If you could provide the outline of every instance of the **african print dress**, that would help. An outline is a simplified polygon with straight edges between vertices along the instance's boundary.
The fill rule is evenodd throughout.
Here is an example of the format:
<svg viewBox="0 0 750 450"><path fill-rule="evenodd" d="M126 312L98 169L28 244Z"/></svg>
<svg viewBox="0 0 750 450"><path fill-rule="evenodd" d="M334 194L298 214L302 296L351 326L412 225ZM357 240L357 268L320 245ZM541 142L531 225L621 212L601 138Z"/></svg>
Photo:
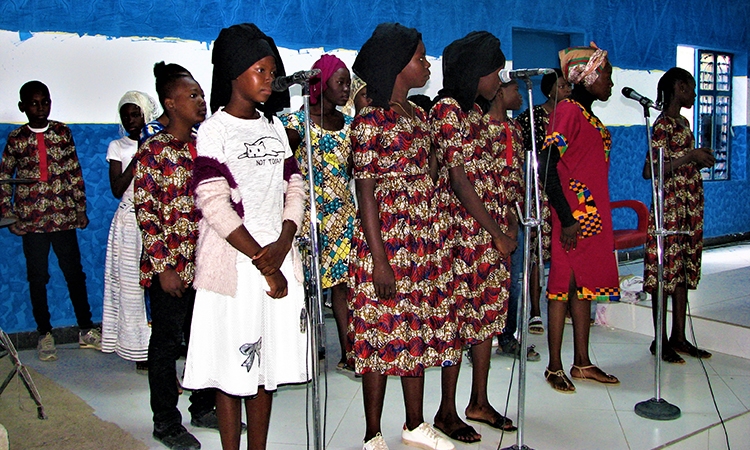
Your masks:
<svg viewBox="0 0 750 450"><path fill-rule="evenodd" d="M449 170L454 167L463 166L467 176L488 212L497 222L504 233L508 232L507 214L513 208L499 174L506 160L499 161L493 152L491 140L480 108L476 103L471 111L464 113L455 99L446 98L437 102L430 114L432 136L439 168L438 187L439 209L452 217L450 238L447 244L452 249L454 283L453 292L459 325L460 336L465 344L477 344L502 332L505 324L510 284L510 259L501 259L490 234L473 218L460 202L450 187Z"/></svg>
<svg viewBox="0 0 750 450"><path fill-rule="evenodd" d="M310 123L312 152L313 156L316 209L320 226L321 244L321 288L328 288L347 281L348 275L348 258L350 253L354 219L356 212L353 196L349 188L350 177L348 168L351 151L349 132L353 117L344 114L344 127L337 131L326 130L312 122ZM305 114L303 110L281 116L283 127L296 131L303 140L294 152L303 176L307 181L307 155L305 143ZM309 228L309 203L300 235L307 235ZM305 182L306 191L309 185Z"/></svg>
<svg viewBox="0 0 750 450"><path fill-rule="evenodd" d="M664 252L663 289L668 294L673 293L676 287L683 285L690 289L696 289L700 278L703 241L703 215L704 201L702 177L698 168L694 163L685 164L669 172L668 162L686 155L695 149L695 140L685 117L674 118L661 114L653 125L652 147L654 148L654 170L658 168L658 148L663 146L665 163L664 192L664 229L668 231L689 231L691 234L664 236ZM649 229L644 260L644 290L652 294L656 294L657 272L656 240L654 236L655 225L652 205L648 229Z"/></svg>
<svg viewBox="0 0 750 450"><path fill-rule="evenodd" d="M434 202L435 186L429 174L429 156L430 140L424 111L414 105L415 119L410 119L399 115L391 109L367 107L354 120L352 128L352 147L354 159L354 178L371 179L375 182L374 196L377 204L385 252L395 275L397 293L393 299L379 299L375 293L372 274L374 267L372 255L366 240L359 215L355 221L350 268L350 284L351 290L349 332L353 339L353 355L356 373L375 372L386 375L409 376L422 376L426 367L452 365L460 361L460 343L457 338L455 312L450 304L448 291L452 278L449 253L441 241L440 231L448 228L439 224Z"/></svg>
<svg viewBox="0 0 750 450"><path fill-rule="evenodd" d="M558 151L560 156L557 170L564 195L574 217L581 224L580 233L575 249L568 251L563 249L560 239L562 226L557 212L552 207L551 262L546 296L551 300L567 300L570 275L574 272L580 300L619 301L619 279L615 256L608 183L609 155L611 144L611 135L602 122L577 102L567 99L557 104L557 120L549 130L544 147L553 146L550 151Z"/></svg>

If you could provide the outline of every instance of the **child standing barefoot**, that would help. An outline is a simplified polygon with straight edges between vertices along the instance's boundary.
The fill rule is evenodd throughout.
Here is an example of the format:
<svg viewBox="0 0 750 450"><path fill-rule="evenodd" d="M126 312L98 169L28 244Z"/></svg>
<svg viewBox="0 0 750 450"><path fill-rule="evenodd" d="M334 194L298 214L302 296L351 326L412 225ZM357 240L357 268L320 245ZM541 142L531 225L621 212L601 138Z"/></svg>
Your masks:
<svg viewBox="0 0 750 450"><path fill-rule="evenodd" d="M428 449L452 450L454 446L423 420L424 371L426 367L454 364L461 358L455 342L449 305L438 285L445 285L450 272L439 258L439 242L435 228L437 216L433 207L434 185L429 170L430 139L424 111L406 100L408 90L426 85L430 73L420 32L396 23L379 24L358 55L352 69L367 83L371 106L363 108L355 118L352 128L352 150L354 157L354 175L360 211L355 226L350 267L351 290L349 329L354 338L353 351L356 372L362 375L366 427L364 450L387 449L380 423L388 375L400 376L404 396L406 419L401 436L404 443Z"/></svg>
<svg viewBox="0 0 750 450"><path fill-rule="evenodd" d="M663 111L654 123L652 144L654 169L658 169L658 148L664 148L664 226L667 231L690 231L687 235L679 234L665 237L664 250L664 306L668 295L672 297L672 325L671 336L667 342L666 327L666 307L663 316L663 360L672 363L685 364L678 352L699 358L710 358L712 353L698 348L687 340L685 332L688 295L688 289L696 289L700 278L703 241L703 187L700 169L712 166L715 162L711 150L706 148L695 148L695 141L687 119L680 114L681 108L691 108L695 100L696 83L691 74L683 69L675 67L667 71L659 81L657 102L663 105ZM644 289L652 295L652 300L656 303L657 259L656 240L653 233L655 227L653 207L649 222L649 231L644 262ZM642 176L646 179L651 179L651 166L647 157ZM654 303L653 313L656 324L657 307ZM651 353L655 354L655 344L651 343Z"/></svg>
<svg viewBox="0 0 750 450"><path fill-rule="evenodd" d="M308 336L304 313L304 295L301 275L293 269L293 238L302 219L304 203L304 185L281 122L274 114L289 102L287 93L272 93L271 83L276 75L284 76L283 65L273 40L252 24L240 24L222 30L214 44L212 60L214 65L211 99L213 114L199 129L194 180L196 184L196 204L203 216L199 224L200 236L196 254L196 298L184 385L190 388L216 388L217 413L223 449L238 449L240 444L242 403L247 411L248 449L264 449L266 445L273 393L280 385L305 382L309 379Z"/></svg>
<svg viewBox="0 0 750 450"><path fill-rule="evenodd" d="M492 338L502 332L505 321L509 283L509 258L516 245L517 221L502 192L502 187L494 174L497 170L482 111L476 101L480 99L492 100L500 86L498 74L505 64L505 58L498 39L489 32L473 32L449 45L443 52L444 81L438 100L430 112L432 136L440 169L438 182L443 209L450 213L454 238L450 244L453 254L454 297L459 335L463 345L470 346L472 362L472 386L470 399L465 410L466 418L507 431L515 431L511 420L504 417L489 404L487 388ZM454 439L464 442L478 442L482 436L462 421L456 413L455 392L460 365L443 367L441 406L435 417L436 425Z"/></svg>

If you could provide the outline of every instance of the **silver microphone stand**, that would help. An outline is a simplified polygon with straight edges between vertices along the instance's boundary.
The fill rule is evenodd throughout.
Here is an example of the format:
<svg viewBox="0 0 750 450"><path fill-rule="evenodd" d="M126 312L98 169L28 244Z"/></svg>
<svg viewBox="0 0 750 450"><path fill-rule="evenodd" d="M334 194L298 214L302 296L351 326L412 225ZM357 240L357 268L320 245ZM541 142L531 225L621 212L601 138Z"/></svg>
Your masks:
<svg viewBox="0 0 750 450"><path fill-rule="evenodd" d="M320 376L325 368L320 366L321 353L325 351L325 330L322 303L322 291L320 273L320 257L319 224L317 218L317 208L315 196L314 169L311 140L310 121L310 99L309 81L302 82L305 137L305 145L306 149L309 215L309 235L306 243L309 251L307 258L308 266L306 293L307 297L307 311L310 324L311 322L310 345L312 353L312 400L314 449L321 450L325 448L325 432L321 417Z"/></svg>
<svg viewBox="0 0 750 450"><path fill-rule="evenodd" d="M660 384L663 342L662 336L664 315L665 311L663 289L664 249L664 236L679 234L686 234L685 232L664 230L663 216L664 212L664 149L660 147L658 155L658 177L655 171L649 119L649 109L648 105L643 105L646 127L651 174L652 206L654 213L657 256L657 309L655 330L655 395L651 399L637 403L634 408L636 414L647 419L658 420L673 420L679 418L681 414L680 408L661 398L661 382Z"/></svg>
<svg viewBox="0 0 750 450"><path fill-rule="evenodd" d="M524 214L521 215L520 207L516 204L519 220L524 227L524 249L523 292L521 312L518 321L521 335L520 344L518 394L517 443L502 450L533 450L524 443L524 426L527 354L526 350L528 338L528 322L530 291L530 277L532 268L531 247L531 238L532 230L536 230L539 244L540 273L540 287L542 283L543 271L541 265L542 251L541 206L539 189L538 162L536 144L533 96L532 89L533 85L529 77L523 77L528 91L532 150L526 152L525 165L525 187Z"/></svg>

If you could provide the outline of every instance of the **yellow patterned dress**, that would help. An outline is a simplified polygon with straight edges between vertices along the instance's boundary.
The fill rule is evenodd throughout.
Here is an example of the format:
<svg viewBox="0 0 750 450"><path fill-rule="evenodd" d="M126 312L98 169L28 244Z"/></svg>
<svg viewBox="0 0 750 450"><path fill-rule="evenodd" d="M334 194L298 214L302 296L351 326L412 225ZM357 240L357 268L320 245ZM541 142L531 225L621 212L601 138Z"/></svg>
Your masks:
<svg viewBox="0 0 750 450"><path fill-rule="evenodd" d="M350 253L354 219L356 212L353 196L349 188L350 175L348 165L351 152L351 147L349 135L352 117L344 114L344 128L334 131L325 130L311 121L310 125L314 170L313 170L317 216L320 224L321 243L320 241L321 286L325 289L347 281L348 273L348 257ZM298 111L280 117L284 127L296 131L301 137L301 144L294 152L304 178L307 180L307 155L305 143L305 111ZM309 227L309 201L301 234L307 235Z"/></svg>

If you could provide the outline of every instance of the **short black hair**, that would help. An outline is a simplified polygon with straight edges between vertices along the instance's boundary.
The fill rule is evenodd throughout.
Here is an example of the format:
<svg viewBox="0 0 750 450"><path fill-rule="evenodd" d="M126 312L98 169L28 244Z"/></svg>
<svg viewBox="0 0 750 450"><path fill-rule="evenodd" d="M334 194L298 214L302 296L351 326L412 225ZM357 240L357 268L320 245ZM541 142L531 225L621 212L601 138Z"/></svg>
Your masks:
<svg viewBox="0 0 750 450"><path fill-rule="evenodd" d="M155 64L153 70L156 81L156 92L157 92L160 104L164 107L164 100L171 95L176 80L185 77L192 78L192 75L188 70L181 66L173 63L167 64L163 61L162 61Z"/></svg>
<svg viewBox="0 0 750 450"><path fill-rule="evenodd" d="M545 97L550 98L552 94L553 90L556 86L559 79L564 79L564 76L562 70L558 68L554 68L554 73L550 73L546 74L542 77L540 86L541 90Z"/></svg>
<svg viewBox="0 0 750 450"><path fill-rule="evenodd" d="M31 99L34 94L39 93L46 94L49 98L50 92L48 88L45 84L40 81L36 80L31 81L27 82L20 88L20 98L21 102L25 102Z"/></svg>

